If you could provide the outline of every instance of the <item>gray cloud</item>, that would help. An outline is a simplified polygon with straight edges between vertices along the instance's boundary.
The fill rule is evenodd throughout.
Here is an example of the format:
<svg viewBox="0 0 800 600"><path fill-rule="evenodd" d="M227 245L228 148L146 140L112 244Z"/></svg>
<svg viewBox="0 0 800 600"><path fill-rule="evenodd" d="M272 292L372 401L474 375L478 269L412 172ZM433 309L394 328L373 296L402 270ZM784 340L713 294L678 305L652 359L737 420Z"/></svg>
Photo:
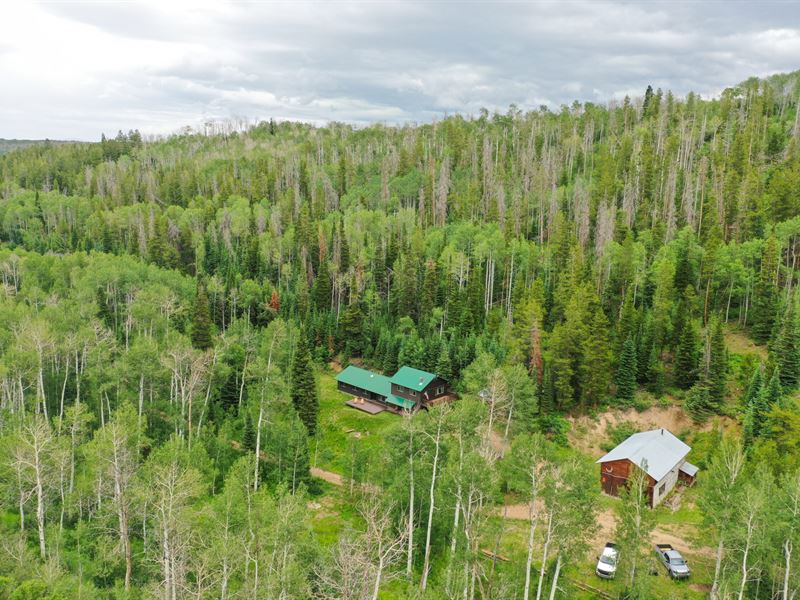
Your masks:
<svg viewBox="0 0 800 600"><path fill-rule="evenodd" d="M36 137L97 139L101 133L137 127L146 132L164 133L208 120L234 117L348 121L356 123L426 121L456 112L475 114L481 107L504 110L513 102L524 109L546 104L555 107L573 100L600 101L641 93L649 83L684 94L691 90L709 96L752 75L760 76L800 68L800 5L787 2L442 2L379 2L195 4L151 3L57 3L0 8L0 137Z"/></svg>

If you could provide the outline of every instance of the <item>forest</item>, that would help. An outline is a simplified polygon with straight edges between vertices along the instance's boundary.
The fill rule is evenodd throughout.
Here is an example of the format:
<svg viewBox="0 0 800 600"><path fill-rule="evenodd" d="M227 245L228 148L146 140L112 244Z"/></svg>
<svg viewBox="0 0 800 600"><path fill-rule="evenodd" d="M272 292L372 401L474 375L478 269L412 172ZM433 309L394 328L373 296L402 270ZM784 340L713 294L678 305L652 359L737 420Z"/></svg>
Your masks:
<svg viewBox="0 0 800 600"><path fill-rule="evenodd" d="M296 122L216 123L151 140L134 130L95 142L39 143L0 155L0 599L437 599L686 598L790 600L800 589L800 361L800 72L741 82L712 99L652 89L616 102L452 116L427 124L318 127ZM696 485L675 492L675 502L650 510L642 477L634 477L617 499L602 495L595 458L644 426L645 415L673 415L699 469ZM366 415L345 406L332 378L349 363L391 375L403 364L438 374L458 392L458 400L415 413ZM673 581L652 566L655 535L678 538L694 572L688 581ZM608 540L619 545L619 569L613 582L594 577L596 555Z"/></svg>

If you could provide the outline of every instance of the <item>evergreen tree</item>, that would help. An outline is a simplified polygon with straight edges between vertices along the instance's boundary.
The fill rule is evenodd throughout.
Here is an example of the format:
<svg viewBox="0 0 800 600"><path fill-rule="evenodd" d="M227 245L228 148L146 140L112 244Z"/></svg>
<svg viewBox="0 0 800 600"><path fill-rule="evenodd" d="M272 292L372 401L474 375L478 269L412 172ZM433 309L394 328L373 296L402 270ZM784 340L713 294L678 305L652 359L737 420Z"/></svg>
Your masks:
<svg viewBox="0 0 800 600"><path fill-rule="evenodd" d="M759 365L755 370L749 384L744 400L745 414L743 426L743 442L746 447L751 445L755 439L760 436L768 407L764 406L763 402L766 398L764 391L764 384L762 371L763 366Z"/></svg>
<svg viewBox="0 0 800 600"><path fill-rule="evenodd" d="M778 268L779 254L778 241L772 236L767 239L762 255L760 272L754 289L752 314L753 324L753 334L756 340L761 343L767 342L772 334L773 329L778 310L778 293L775 286Z"/></svg>
<svg viewBox="0 0 800 600"><path fill-rule="evenodd" d="M339 220L339 234L340 252L339 271L344 274L348 271L350 264L350 250L344 230L343 220Z"/></svg>
<svg viewBox="0 0 800 600"><path fill-rule="evenodd" d="M711 400L717 409L722 405L725 399L727 387L728 357L724 339L723 327L721 319L717 318L712 321L709 334L707 365L705 376L707 380Z"/></svg>
<svg viewBox="0 0 800 600"><path fill-rule="evenodd" d="M254 452L256 444L256 432L249 411L244 411L245 413L242 440L242 448L249 452Z"/></svg>
<svg viewBox="0 0 800 600"><path fill-rule="evenodd" d="M776 367L773 372L772 376L767 384L763 389L763 395L764 397L761 402L768 412L782 401L784 396L780 381L780 370Z"/></svg>
<svg viewBox="0 0 800 600"><path fill-rule="evenodd" d="M382 365L382 371L388 375L392 375L398 370L398 360L399 344L397 339L392 335L387 341L386 346L386 350Z"/></svg>
<svg viewBox="0 0 800 600"><path fill-rule="evenodd" d="M697 356L697 336L694 325L690 320L684 326L676 353L674 363L675 372L674 377L676 385L683 389L690 389L694 384L697 378L698 357Z"/></svg>
<svg viewBox="0 0 800 600"><path fill-rule="evenodd" d="M715 403L711 395L710 389L707 381L701 380L693 385L686 395L685 406L688 413L697 421L703 421L714 411Z"/></svg>
<svg viewBox="0 0 800 600"><path fill-rule="evenodd" d="M319 401L315 377L308 343L302 334L297 345L291 369L291 399L297 413L307 430L309 436L314 436L316 432L319 409Z"/></svg>
<svg viewBox="0 0 800 600"><path fill-rule="evenodd" d="M332 288L332 282L327 262L323 261L320 265L319 271L314 281L311 293L311 300L315 308L322 312L327 311L331 308Z"/></svg>
<svg viewBox="0 0 800 600"><path fill-rule="evenodd" d="M201 350L205 350L213 346L213 342L211 332L211 318L209 305L209 301L206 288L202 282L198 281L192 322L191 337L192 343L194 347Z"/></svg>
<svg viewBox="0 0 800 600"><path fill-rule="evenodd" d="M635 346L632 339L628 337L624 344L616 374L617 398L627 401L633 400L636 389L637 359Z"/></svg>
<svg viewBox="0 0 800 600"><path fill-rule="evenodd" d="M158 218L155 223L154 228L154 234L148 245L148 260L152 263L164 268L176 269L179 265L179 257L176 248L169 242L168 235L168 224L166 218Z"/></svg>
<svg viewBox="0 0 800 600"><path fill-rule="evenodd" d="M440 346L440 350L435 369L435 373L440 377L446 381L451 382L453 381L453 369L448 346L446 342L442 342Z"/></svg>
<svg viewBox="0 0 800 600"><path fill-rule="evenodd" d="M430 260L426 262L422 288L420 292L419 321L424 330L427 331L434 307L436 306L437 293L439 284L439 274L434 261Z"/></svg>
<svg viewBox="0 0 800 600"><path fill-rule="evenodd" d="M258 280L260 268L259 243L259 239L257 233L252 233L249 238L247 249L246 266L246 270L250 278Z"/></svg>
<svg viewBox="0 0 800 600"><path fill-rule="evenodd" d="M180 236L178 240L178 250L180 267L183 272L191 276L196 275L196 267L195 263L196 259L195 253L195 249L192 242L191 233L188 228L182 228L180 232Z"/></svg>
<svg viewBox="0 0 800 600"><path fill-rule="evenodd" d="M674 288L678 294L683 294L687 287L693 286L694 280L694 275L692 265L689 256L690 244L688 239L679 245L676 261L674 280Z"/></svg>
<svg viewBox="0 0 800 600"><path fill-rule="evenodd" d="M593 310L589 324L588 335L583 345L583 354L580 372L580 386L582 393L582 402L590 404L596 404L604 400L608 394L611 380L612 355L609 334L610 325L595 294L594 297Z"/></svg>
<svg viewBox="0 0 800 600"><path fill-rule="evenodd" d="M339 322L339 332L343 347L347 356L361 356L364 351L366 341L364 331L364 314L360 302L356 298L351 304L347 306L343 312Z"/></svg>
<svg viewBox="0 0 800 600"><path fill-rule="evenodd" d="M795 302L792 298L784 316L777 336L772 351L779 369L781 385L785 391L789 392L797 388L800 381L800 324L797 317Z"/></svg>

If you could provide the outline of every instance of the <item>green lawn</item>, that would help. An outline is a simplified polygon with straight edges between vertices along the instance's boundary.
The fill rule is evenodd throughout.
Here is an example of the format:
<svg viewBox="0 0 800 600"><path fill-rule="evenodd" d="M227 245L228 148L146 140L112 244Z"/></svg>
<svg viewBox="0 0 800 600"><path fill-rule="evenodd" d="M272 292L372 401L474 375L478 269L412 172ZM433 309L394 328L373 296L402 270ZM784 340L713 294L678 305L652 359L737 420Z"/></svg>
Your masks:
<svg viewBox="0 0 800 600"><path fill-rule="evenodd" d="M375 415L371 415L345 405L350 396L338 391L335 378L332 374L324 372L320 374L320 396L319 431L315 439L311 443L311 460L312 466L342 474L348 471L348 457L351 444L358 444L360 449L365 450L377 449L383 436L401 417L393 413L385 412Z"/></svg>

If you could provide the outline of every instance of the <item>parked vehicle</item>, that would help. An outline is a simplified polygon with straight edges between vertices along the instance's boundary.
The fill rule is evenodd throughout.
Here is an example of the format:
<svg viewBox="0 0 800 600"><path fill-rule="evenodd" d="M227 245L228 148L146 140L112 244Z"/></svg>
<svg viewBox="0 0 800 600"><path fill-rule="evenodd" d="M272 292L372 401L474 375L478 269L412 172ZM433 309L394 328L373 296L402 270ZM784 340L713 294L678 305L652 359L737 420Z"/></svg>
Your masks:
<svg viewBox="0 0 800 600"><path fill-rule="evenodd" d="M616 544L607 542L598 558L598 562L596 568L596 573L600 578L610 579L614 578L617 569L618 553Z"/></svg>
<svg viewBox="0 0 800 600"><path fill-rule="evenodd" d="M682 578L688 578L690 574L690 570L687 562L680 553L669 544L655 544L656 555L667 570L668 574L673 578L677 579Z"/></svg>

